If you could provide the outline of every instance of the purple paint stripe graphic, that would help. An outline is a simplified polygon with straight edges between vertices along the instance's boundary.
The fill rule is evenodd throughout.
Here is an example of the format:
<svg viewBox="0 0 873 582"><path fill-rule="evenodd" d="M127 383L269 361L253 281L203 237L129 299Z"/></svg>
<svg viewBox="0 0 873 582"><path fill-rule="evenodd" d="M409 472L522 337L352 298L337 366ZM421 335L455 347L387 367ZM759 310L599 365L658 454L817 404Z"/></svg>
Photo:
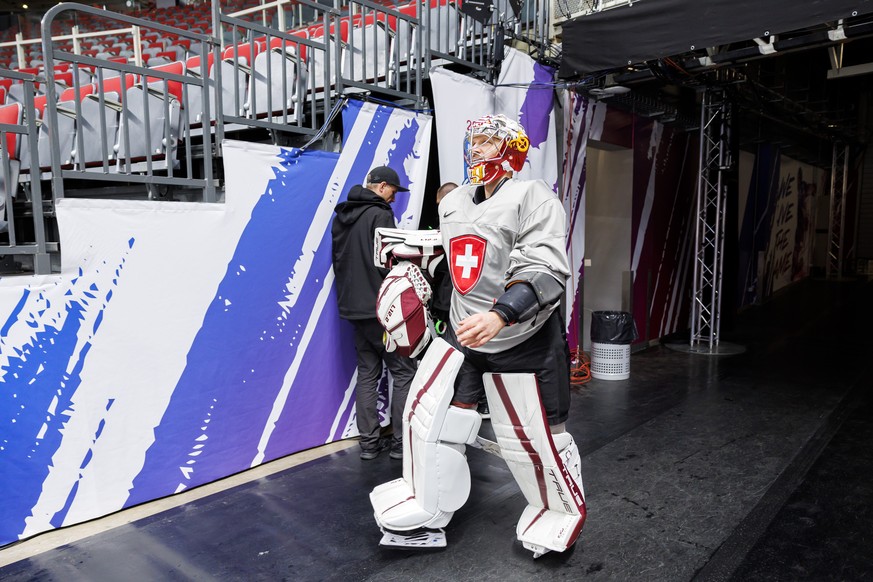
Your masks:
<svg viewBox="0 0 873 582"><path fill-rule="evenodd" d="M526 131L530 140L531 147L537 147L544 143L548 138L550 114L554 105L554 87L552 86L555 70L535 62L534 67L534 79L527 92L519 114L519 121Z"/></svg>
<svg viewBox="0 0 873 582"><path fill-rule="evenodd" d="M317 323L309 323L331 267L331 248L329 232L323 233L316 249L301 250L321 198L311 194L325 192L337 163L337 154L284 152L282 165L254 209L223 280L188 355L188 362L159 427L126 506L213 480L249 467L258 456L263 434L270 434L262 455L265 461L325 442L353 373L355 357L349 334L340 336L334 297L329 295ZM333 180L348 186L361 181L373 164L376 149L389 123L390 115L371 115L358 114L357 123L368 123L365 144L351 155L348 170ZM286 309L289 279L304 276L290 271L302 252L312 253L309 271L302 285L297 280L294 306ZM411 140L399 145L395 137L396 156L404 157ZM287 387L285 377L295 364L300 366ZM274 404L281 406L279 417L272 416ZM275 427L265 425L270 418L277 418ZM305 347L300 343L307 334L310 342Z"/></svg>
<svg viewBox="0 0 873 582"><path fill-rule="evenodd" d="M248 468L256 455L261 436L274 401L295 358L319 292L330 267L330 247L323 244L315 252L307 275L292 270L303 252L305 240L339 157L334 153L281 150L281 163L256 205L187 356L188 363L179 380L166 411L126 504L130 505L176 492L178 488L205 483ZM309 391L313 399L328 398L338 408L341 393L335 394L339 387L323 384ZM297 442L285 442L286 454L300 449ZM332 354L325 363L332 366Z"/></svg>
<svg viewBox="0 0 873 582"><path fill-rule="evenodd" d="M570 93L573 100L573 118L580 120L578 132L568 135L567 152L573 152L573 156L567 158L567 171L565 171L565 178L567 182L565 186L565 196L571 196L570 223L569 230L570 236L567 241L567 251L571 245L571 237L576 234L576 224L583 207L583 195L587 178L586 159L586 150L588 138L588 127L587 123L588 101L583 97L575 93ZM572 117L566 127L573 128ZM572 180L578 170L579 180ZM584 237L584 232L579 234Z"/></svg>

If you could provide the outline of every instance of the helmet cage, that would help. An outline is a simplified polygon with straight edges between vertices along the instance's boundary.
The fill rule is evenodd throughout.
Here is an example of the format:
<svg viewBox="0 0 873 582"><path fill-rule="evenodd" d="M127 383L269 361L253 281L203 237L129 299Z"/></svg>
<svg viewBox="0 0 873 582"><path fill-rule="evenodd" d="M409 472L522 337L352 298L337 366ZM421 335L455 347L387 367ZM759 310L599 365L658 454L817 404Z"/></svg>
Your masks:
<svg viewBox="0 0 873 582"><path fill-rule="evenodd" d="M471 182L475 184L489 183L504 172L521 170L525 161L530 142L521 125L503 115L487 115L470 123L465 137L464 158L469 170L468 174ZM487 141L496 145L496 153L487 159L479 156L478 152L474 152L473 139L478 136L484 136Z"/></svg>

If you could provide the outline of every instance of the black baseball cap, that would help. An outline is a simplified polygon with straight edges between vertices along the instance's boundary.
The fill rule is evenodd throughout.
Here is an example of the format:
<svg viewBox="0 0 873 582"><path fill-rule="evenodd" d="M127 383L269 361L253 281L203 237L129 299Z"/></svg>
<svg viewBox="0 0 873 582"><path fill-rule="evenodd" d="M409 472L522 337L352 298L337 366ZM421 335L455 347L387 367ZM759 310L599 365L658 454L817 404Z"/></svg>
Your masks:
<svg viewBox="0 0 873 582"><path fill-rule="evenodd" d="M391 168L387 166L380 166L371 169L367 176L366 182L369 184L378 184L382 182L385 182L394 187L399 191L408 192L408 188L401 185L398 174Z"/></svg>

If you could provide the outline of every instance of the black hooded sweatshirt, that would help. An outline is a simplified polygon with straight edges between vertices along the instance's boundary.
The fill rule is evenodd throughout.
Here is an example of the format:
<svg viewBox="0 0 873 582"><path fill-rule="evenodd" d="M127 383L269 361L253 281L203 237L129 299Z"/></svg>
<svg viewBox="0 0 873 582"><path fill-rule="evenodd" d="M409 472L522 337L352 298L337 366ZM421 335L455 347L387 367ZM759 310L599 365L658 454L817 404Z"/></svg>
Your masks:
<svg viewBox="0 0 873 582"><path fill-rule="evenodd" d="M335 209L336 214L332 226L332 257L336 283L339 312L342 318L350 320L375 319L377 293L388 271L374 266L374 241L375 229L381 227L396 228L394 216L389 203L370 190L360 185L352 186L346 201L337 205Z"/></svg>

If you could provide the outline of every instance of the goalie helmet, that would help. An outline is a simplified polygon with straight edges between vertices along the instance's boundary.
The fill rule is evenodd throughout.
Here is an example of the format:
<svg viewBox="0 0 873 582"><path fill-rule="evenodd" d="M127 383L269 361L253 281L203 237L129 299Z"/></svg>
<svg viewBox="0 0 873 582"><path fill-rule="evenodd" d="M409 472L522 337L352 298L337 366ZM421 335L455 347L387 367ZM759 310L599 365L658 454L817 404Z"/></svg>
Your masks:
<svg viewBox="0 0 873 582"><path fill-rule="evenodd" d="M503 115L487 115L471 122L466 134L464 152L465 161L468 167L468 174L471 184L488 184L505 171L520 171L524 164L530 145L529 139L523 127L515 121Z"/></svg>

